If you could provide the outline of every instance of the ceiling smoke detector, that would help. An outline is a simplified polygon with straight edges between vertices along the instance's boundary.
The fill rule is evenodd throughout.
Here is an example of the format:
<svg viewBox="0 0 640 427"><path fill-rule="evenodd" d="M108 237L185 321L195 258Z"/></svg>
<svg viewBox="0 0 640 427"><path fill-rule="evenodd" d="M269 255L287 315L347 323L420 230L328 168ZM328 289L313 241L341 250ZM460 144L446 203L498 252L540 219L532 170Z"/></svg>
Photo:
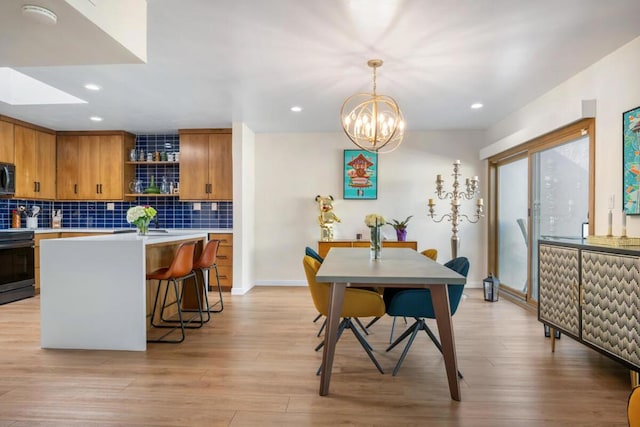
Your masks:
<svg viewBox="0 0 640 427"><path fill-rule="evenodd" d="M55 25L57 22L57 15L50 10L43 7L38 6L34 5L22 5L22 11L23 15L36 22L51 25Z"/></svg>

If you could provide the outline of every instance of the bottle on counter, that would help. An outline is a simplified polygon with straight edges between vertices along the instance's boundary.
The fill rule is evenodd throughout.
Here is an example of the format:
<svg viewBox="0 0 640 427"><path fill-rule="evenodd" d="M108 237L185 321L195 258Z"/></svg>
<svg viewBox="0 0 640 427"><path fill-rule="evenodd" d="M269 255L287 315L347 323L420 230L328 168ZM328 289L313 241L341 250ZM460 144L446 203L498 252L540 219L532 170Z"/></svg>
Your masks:
<svg viewBox="0 0 640 427"><path fill-rule="evenodd" d="M12 228L21 228L21 219L20 214L16 211L18 210L13 210L12 213Z"/></svg>

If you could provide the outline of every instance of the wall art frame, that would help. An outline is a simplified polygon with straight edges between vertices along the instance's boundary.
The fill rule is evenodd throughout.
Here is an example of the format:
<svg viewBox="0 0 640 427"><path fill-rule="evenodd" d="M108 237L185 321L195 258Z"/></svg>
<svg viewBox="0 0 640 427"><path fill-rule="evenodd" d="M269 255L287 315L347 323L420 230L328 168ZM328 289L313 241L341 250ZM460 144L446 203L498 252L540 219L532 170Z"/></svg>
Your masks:
<svg viewBox="0 0 640 427"><path fill-rule="evenodd" d="M640 215L640 105L639 107L623 112L622 117L623 169L623 203L622 208L627 215Z"/></svg>
<svg viewBox="0 0 640 427"><path fill-rule="evenodd" d="M359 150L345 149L343 160L343 198L347 200L375 200L378 196L378 188L379 166L377 153L364 150Z"/></svg>

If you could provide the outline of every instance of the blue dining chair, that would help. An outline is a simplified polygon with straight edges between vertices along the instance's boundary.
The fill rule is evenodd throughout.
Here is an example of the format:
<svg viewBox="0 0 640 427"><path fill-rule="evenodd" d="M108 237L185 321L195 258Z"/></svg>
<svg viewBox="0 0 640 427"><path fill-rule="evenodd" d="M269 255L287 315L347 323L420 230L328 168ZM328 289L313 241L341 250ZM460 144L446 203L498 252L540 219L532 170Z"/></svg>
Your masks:
<svg viewBox="0 0 640 427"><path fill-rule="evenodd" d="M391 316L400 316L413 317L415 322L385 350L388 352L408 337L409 339L393 372L393 377L397 374L418 332L424 330L442 354L442 346L427 324L425 319L435 319L435 315L430 289L386 288L384 295L384 299L386 307L386 313ZM465 284L457 285L449 284L448 288L451 316L455 314L462 297ZM447 267L466 277L469 269L469 260L465 257L458 257L444 264ZM463 378L462 374L458 370L458 377Z"/></svg>

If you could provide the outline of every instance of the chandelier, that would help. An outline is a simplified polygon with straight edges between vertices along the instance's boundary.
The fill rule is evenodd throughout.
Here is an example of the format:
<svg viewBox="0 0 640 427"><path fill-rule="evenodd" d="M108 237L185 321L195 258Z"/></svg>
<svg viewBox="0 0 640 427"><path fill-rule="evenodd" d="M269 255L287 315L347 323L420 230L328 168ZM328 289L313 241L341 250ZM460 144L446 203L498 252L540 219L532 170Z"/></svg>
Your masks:
<svg viewBox="0 0 640 427"><path fill-rule="evenodd" d="M401 144L404 134L405 125L403 116L397 103L393 98L385 95L377 95L376 90L376 68L382 66L383 61L379 59L371 59L367 63L369 67L373 68L373 93L360 93L353 95L345 100L341 109L341 120L344 131L352 142L360 148L367 151L385 153L393 151Z"/></svg>

